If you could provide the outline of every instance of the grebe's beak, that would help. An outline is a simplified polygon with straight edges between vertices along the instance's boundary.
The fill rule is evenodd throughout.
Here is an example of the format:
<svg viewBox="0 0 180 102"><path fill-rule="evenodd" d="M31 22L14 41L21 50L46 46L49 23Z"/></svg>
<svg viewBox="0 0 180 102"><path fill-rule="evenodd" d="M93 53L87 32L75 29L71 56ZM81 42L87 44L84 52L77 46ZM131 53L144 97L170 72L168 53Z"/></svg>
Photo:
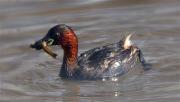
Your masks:
<svg viewBox="0 0 180 102"><path fill-rule="evenodd" d="M129 39L131 38L133 34L129 34L124 40L123 47L125 49L129 49L132 45L132 41Z"/></svg>
<svg viewBox="0 0 180 102"><path fill-rule="evenodd" d="M43 41L42 44L42 49L48 54L54 58L58 57L57 56L57 54L52 51L48 46L47 42Z"/></svg>
<svg viewBox="0 0 180 102"><path fill-rule="evenodd" d="M42 49L48 54L52 57L55 58L57 57L57 54L52 51L49 47L50 46L53 44L53 40L51 39L42 39L38 41L37 41L33 44L30 45L30 47L36 49L37 50L41 50Z"/></svg>

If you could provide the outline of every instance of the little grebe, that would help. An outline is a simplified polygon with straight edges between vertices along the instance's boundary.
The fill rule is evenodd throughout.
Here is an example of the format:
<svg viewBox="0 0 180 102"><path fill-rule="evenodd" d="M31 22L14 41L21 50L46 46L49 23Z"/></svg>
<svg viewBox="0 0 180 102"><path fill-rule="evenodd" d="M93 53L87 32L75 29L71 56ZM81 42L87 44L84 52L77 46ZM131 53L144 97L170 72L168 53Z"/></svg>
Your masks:
<svg viewBox="0 0 180 102"><path fill-rule="evenodd" d="M62 49L64 50L64 54L63 61L59 75L59 76L63 78L74 79L101 79L105 77L113 77L122 75L126 73L131 69L135 68L136 64L140 64L141 66L145 66L145 61L141 51L137 46L133 45L132 44L130 40L131 35L129 35L125 38L116 43L110 44L105 46L94 48L90 50L83 53L78 57L78 41L77 37L72 29L68 26L64 24L60 24L53 27L49 30L45 37L37 41L33 44L31 44L31 48L35 48L36 50L40 50L42 49L50 55L55 58L58 55L51 51L49 47L47 46L56 45L61 45Z"/></svg>

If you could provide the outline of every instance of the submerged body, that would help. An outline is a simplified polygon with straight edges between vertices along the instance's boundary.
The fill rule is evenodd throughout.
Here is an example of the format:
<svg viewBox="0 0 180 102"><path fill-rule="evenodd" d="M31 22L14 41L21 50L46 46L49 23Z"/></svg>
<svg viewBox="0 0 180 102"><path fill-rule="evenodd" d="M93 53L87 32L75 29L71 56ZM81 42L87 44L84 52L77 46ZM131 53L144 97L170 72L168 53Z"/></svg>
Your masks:
<svg viewBox="0 0 180 102"><path fill-rule="evenodd" d="M95 48L90 50L83 53L78 57L78 40L74 32L70 27L63 24L61 25L57 25L50 29L47 35L46 36L30 46L38 50L42 49L53 57L55 58L58 55L54 53L48 48L48 46L53 45L61 45L64 51L63 64L62 64L59 76L63 78L76 79L101 79L105 77L113 77L122 75L126 73L130 70L134 68L138 68L140 64L140 66L144 67L145 63L145 61L142 54L140 50L137 46L132 45L130 42L130 35L116 43L111 44L104 46Z"/></svg>

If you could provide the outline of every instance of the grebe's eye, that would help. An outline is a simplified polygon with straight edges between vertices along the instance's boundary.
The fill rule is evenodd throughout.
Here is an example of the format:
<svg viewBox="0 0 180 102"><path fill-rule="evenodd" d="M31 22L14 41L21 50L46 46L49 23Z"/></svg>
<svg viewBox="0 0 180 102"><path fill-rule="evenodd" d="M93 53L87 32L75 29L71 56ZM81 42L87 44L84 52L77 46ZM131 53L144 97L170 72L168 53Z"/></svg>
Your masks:
<svg viewBox="0 0 180 102"><path fill-rule="evenodd" d="M59 34L61 33L56 33L57 36L61 35Z"/></svg>

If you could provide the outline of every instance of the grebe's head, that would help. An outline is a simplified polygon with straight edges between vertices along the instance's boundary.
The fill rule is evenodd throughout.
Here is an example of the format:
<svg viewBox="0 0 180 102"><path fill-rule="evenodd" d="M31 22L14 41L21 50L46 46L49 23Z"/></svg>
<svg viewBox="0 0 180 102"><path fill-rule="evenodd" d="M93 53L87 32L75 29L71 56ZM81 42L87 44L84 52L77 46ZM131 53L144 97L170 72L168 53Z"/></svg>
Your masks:
<svg viewBox="0 0 180 102"><path fill-rule="evenodd" d="M59 24L61 25L57 25L51 28L45 36L41 39L37 41L33 44L30 45L30 47L36 49L36 50L40 50L43 49L43 50L54 58L56 58L57 54L53 52L52 51L49 47L50 46L57 45L61 45L64 50L68 50L69 48L73 46L77 46L78 40L75 34L72 29L68 26L67 26L64 24Z"/></svg>

